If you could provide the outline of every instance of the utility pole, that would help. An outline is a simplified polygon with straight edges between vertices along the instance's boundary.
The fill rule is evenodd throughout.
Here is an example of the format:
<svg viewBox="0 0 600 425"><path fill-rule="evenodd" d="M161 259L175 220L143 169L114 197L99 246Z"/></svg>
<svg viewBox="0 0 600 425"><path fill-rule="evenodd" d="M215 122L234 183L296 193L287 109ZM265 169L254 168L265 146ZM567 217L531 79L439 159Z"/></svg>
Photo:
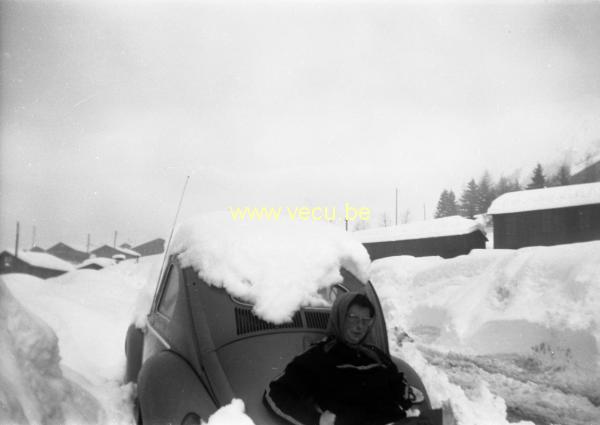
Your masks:
<svg viewBox="0 0 600 425"><path fill-rule="evenodd" d="M16 230L15 249L15 257L19 258L18 257L19 244L20 230L20 225L18 221L17 221L16 226Z"/></svg>
<svg viewBox="0 0 600 425"><path fill-rule="evenodd" d="M114 240L113 247L116 248L117 240L117 232L115 229L114 234Z"/></svg>
<svg viewBox="0 0 600 425"><path fill-rule="evenodd" d="M423 215L425 221L426 219L426 204L423 204Z"/></svg>
<svg viewBox="0 0 600 425"><path fill-rule="evenodd" d="M36 227L34 224L32 231L32 243L31 248L34 248L36 245Z"/></svg>
<svg viewBox="0 0 600 425"><path fill-rule="evenodd" d="M395 191L395 224L397 227L398 223L398 188L396 188Z"/></svg>
<svg viewBox="0 0 600 425"><path fill-rule="evenodd" d="M90 234L88 232L87 236L86 251L86 253L88 253L90 252L91 238Z"/></svg>
<svg viewBox="0 0 600 425"><path fill-rule="evenodd" d="M345 231L348 232L348 220L349 219L345 218Z"/></svg>

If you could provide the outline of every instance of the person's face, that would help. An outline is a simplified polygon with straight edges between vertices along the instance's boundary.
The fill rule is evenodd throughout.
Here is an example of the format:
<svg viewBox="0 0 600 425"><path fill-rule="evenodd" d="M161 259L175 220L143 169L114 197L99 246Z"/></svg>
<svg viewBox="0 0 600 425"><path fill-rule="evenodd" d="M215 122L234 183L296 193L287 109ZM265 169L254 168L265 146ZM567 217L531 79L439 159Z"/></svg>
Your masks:
<svg viewBox="0 0 600 425"><path fill-rule="evenodd" d="M364 339L372 324L373 320L370 315L368 308L356 305L352 305L349 309L346 316L344 324L343 334L345 341L351 344L359 344Z"/></svg>

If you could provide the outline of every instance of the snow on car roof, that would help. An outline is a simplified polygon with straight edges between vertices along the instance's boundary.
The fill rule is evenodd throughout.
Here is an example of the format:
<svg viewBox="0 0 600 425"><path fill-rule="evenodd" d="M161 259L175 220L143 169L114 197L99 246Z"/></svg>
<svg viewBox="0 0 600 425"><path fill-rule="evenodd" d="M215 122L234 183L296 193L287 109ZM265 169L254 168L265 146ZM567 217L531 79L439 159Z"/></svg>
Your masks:
<svg viewBox="0 0 600 425"><path fill-rule="evenodd" d="M66 271L71 271L75 269L73 265L53 255L47 253L43 253L27 251L22 251L20 250L18 254L18 258L27 263L31 265L48 269Z"/></svg>
<svg viewBox="0 0 600 425"><path fill-rule="evenodd" d="M501 214L517 212L541 210L596 204L600 203L600 182L595 183L589 183L519 191L506 193L494 200L488 210L488 214Z"/></svg>
<svg viewBox="0 0 600 425"><path fill-rule="evenodd" d="M178 258L183 267L192 266L208 284L225 288L230 294L253 304L255 314L267 321L279 324L289 320L301 306L323 305L323 300L316 295L318 290L343 281L339 268L345 268L363 282L367 282L370 263L368 254L363 246L341 229L327 223L294 221L286 219L269 221L251 220L233 220L229 214L213 213L199 216L179 226L170 249L170 254L179 254Z"/></svg>
<svg viewBox="0 0 600 425"><path fill-rule="evenodd" d="M353 232L352 235L359 241L363 243L368 243L417 239L468 234L479 229L485 235L484 227L477 221L458 216L447 217L404 224L388 227L384 227L364 230Z"/></svg>

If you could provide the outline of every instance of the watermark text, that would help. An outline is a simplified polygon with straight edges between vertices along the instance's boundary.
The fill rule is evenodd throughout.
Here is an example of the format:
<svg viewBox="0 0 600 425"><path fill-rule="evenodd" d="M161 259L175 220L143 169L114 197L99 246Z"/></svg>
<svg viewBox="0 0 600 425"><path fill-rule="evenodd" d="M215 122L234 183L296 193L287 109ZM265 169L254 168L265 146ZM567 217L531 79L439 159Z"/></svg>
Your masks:
<svg viewBox="0 0 600 425"><path fill-rule="evenodd" d="M338 217L338 212L336 206L318 206L310 207L306 206L286 207L281 206L277 207L229 207L228 210L233 220L262 220L266 221L275 220L279 220L282 216L286 216L292 220L297 220L306 221L310 220L317 221L335 221ZM355 207L346 202L340 216L348 221L362 220L363 221L369 221L371 214L370 208L366 207Z"/></svg>

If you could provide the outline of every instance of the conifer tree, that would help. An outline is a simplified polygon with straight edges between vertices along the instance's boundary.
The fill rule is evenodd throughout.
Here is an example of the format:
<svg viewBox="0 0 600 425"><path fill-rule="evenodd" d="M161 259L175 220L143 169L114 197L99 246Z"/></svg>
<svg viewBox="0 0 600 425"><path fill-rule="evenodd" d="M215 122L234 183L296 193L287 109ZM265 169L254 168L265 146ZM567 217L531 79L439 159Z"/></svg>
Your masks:
<svg viewBox="0 0 600 425"><path fill-rule="evenodd" d="M460 200L460 211L461 215L469 218L473 218L476 214L480 213L479 209L479 192L477 184L474 179L470 179L472 180L467 184L467 188L464 190Z"/></svg>
<svg viewBox="0 0 600 425"><path fill-rule="evenodd" d="M546 186L546 179L543 173L542 165L538 163L532 174L531 182L528 184L527 189L535 189L542 188Z"/></svg>
<svg viewBox="0 0 600 425"><path fill-rule="evenodd" d="M454 192L450 190L444 190L440 196L435 214L435 218L438 218L450 216L458 214L458 208L455 197Z"/></svg>
<svg viewBox="0 0 600 425"><path fill-rule="evenodd" d="M454 192L450 189L448 192L448 197L447 208L448 216L458 215L458 206Z"/></svg>
<svg viewBox="0 0 600 425"><path fill-rule="evenodd" d="M486 213L491 203L495 197L495 192L491 178L489 172L485 171L479 182L478 187L478 209L477 207L479 213Z"/></svg>
<svg viewBox="0 0 600 425"><path fill-rule="evenodd" d="M562 164L554 176L550 180L550 186L565 186L569 184L571 179L571 170L567 164Z"/></svg>
<svg viewBox="0 0 600 425"><path fill-rule="evenodd" d="M501 176L498 181L498 182L495 187L495 192L497 196L499 196L503 194L511 191L511 184L508 178Z"/></svg>

